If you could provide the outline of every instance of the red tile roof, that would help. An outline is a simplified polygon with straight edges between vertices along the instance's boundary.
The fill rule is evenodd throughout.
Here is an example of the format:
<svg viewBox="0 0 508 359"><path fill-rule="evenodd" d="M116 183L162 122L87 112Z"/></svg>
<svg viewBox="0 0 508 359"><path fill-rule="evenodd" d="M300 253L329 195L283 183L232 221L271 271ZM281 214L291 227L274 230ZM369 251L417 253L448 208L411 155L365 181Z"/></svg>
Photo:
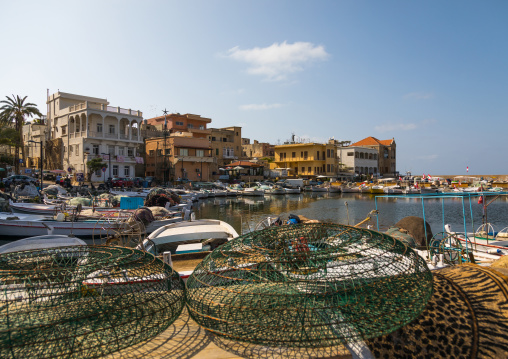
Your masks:
<svg viewBox="0 0 508 359"><path fill-rule="evenodd" d="M371 136L350 145L351 146L363 146L380 145L389 146L394 142L394 138L387 140L379 140L376 138Z"/></svg>

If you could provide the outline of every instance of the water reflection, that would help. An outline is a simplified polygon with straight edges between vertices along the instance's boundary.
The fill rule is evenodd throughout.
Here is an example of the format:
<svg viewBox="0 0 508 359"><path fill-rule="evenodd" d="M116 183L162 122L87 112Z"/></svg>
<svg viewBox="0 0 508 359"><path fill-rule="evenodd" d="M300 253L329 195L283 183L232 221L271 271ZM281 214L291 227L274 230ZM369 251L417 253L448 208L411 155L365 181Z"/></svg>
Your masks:
<svg viewBox="0 0 508 359"><path fill-rule="evenodd" d="M483 206L477 203L477 198L458 198L452 197L443 199L439 198L424 199L424 211L421 199L403 196L397 197L378 197L376 202L373 195L357 193L337 193L311 192L307 193L276 196L238 198L223 198L207 199L195 204L197 218L213 218L223 220L231 224L240 234L254 229L255 225L268 216L281 216L286 217L290 214L303 215L308 218L328 222L354 225L366 219L371 211L377 208L379 215L371 221L375 228L379 225L380 230L385 230L403 218L409 216L424 217L431 226L434 233L442 231L445 223L451 224L453 229L457 231L463 231L465 217L466 231L474 230L481 225L483 213ZM493 224L496 230L500 230L508 225L507 215L508 203L508 197L501 196L488 206L487 220Z"/></svg>

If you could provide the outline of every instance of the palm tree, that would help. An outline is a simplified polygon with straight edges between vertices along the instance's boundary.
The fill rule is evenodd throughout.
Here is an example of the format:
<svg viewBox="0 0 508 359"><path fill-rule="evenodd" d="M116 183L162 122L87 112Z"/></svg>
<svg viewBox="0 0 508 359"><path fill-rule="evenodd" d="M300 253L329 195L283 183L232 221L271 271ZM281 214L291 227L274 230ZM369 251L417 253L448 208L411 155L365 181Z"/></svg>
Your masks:
<svg viewBox="0 0 508 359"><path fill-rule="evenodd" d="M15 170L18 174L19 166L19 146L22 150L22 157L25 158L22 133L22 129L25 122L25 117L31 117L35 115L42 117L41 112L37 109L36 104L30 103L25 103L27 96L23 98L12 95L12 97L6 96L7 100L0 101L3 105L0 109L0 125L2 128L9 127L14 128L18 134L18 137L15 142L16 149L15 154Z"/></svg>

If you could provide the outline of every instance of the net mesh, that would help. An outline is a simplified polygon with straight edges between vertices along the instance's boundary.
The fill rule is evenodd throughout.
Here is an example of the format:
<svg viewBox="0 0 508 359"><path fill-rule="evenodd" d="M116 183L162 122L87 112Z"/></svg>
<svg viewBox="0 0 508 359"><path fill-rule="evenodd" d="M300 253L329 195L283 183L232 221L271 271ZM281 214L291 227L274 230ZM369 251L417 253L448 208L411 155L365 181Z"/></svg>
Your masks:
<svg viewBox="0 0 508 359"><path fill-rule="evenodd" d="M13 252L0 255L0 358L87 358L100 357L148 339L165 330L181 313L185 300L184 284L177 272L151 254L130 248L94 246L75 246L29 251Z"/></svg>
<svg viewBox="0 0 508 359"><path fill-rule="evenodd" d="M273 227L243 235L225 244L215 250L199 264L187 282L187 305L191 316L199 324L212 332L230 339L260 344L293 347L323 347L349 343L390 333L410 322L422 312L432 293L432 275L423 259L399 241L383 233L341 225L320 223Z"/></svg>

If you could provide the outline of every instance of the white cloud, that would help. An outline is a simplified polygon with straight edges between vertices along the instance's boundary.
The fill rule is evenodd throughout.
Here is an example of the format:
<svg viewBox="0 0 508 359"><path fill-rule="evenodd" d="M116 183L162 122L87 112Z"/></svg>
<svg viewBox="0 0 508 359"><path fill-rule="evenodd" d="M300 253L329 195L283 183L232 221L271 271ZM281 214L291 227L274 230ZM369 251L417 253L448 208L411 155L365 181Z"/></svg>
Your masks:
<svg viewBox="0 0 508 359"><path fill-rule="evenodd" d="M243 105L239 106L239 109L242 110L246 111L257 110L265 110L282 107L284 105L276 103L274 104L251 104Z"/></svg>
<svg viewBox="0 0 508 359"><path fill-rule="evenodd" d="M318 60L326 60L329 56L322 45L317 46L308 42L297 42L290 44L285 42L281 43L275 43L270 46L263 48L256 47L251 49L241 50L238 46L230 49L227 56L235 60L244 62L249 64L247 72L253 75L262 75L267 79L273 81L285 80L289 74L302 71L305 65Z"/></svg>
<svg viewBox="0 0 508 359"><path fill-rule="evenodd" d="M425 100L434 98L434 94L432 93L417 92L413 92L405 95L404 96L405 100L406 99Z"/></svg>

